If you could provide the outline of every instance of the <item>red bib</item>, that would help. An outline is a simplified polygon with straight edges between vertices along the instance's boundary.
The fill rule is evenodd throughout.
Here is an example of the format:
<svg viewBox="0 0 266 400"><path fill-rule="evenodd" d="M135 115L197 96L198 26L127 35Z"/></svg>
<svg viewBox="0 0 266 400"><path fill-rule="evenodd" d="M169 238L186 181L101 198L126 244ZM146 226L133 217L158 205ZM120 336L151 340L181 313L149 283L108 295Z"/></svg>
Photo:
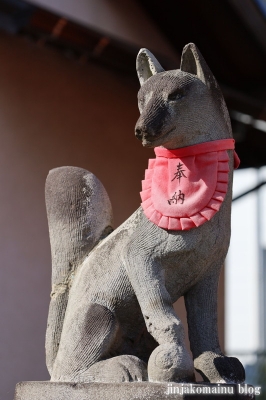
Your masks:
<svg viewBox="0 0 266 400"><path fill-rule="evenodd" d="M199 226L212 218L220 208L226 194L228 185L229 159L227 150L234 149L234 139L224 139L199 144L178 149L170 150L159 147L155 148L156 159L150 159L148 168L145 172L145 178L142 182L141 203L144 213L150 221L162 228L169 230L188 230ZM239 166L239 158L234 152L235 168Z"/></svg>

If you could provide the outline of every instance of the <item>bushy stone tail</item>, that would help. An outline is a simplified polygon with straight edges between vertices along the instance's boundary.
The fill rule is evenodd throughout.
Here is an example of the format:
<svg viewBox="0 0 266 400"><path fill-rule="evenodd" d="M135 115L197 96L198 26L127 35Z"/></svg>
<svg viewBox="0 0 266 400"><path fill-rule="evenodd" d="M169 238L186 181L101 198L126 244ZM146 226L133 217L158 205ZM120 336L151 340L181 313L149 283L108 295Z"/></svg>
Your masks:
<svg viewBox="0 0 266 400"><path fill-rule="evenodd" d="M91 173L83 169L75 167L60 167L50 171L46 181L45 194L51 247L52 265L52 288L46 335L46 362L49 373L52 374L53 365L57 354L68 300L69 292L78 267L98 242L112 231L112 225L113 221L111 204L108 196L101 182Z"/></svg>

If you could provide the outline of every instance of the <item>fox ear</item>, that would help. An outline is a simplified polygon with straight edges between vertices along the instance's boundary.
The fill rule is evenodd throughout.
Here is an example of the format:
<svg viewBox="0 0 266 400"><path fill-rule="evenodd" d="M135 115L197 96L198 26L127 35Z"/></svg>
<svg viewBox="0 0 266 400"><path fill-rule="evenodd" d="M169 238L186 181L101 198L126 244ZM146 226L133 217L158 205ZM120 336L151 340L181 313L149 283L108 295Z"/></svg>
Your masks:
<svg viewBox="0 0 266 400"><path fill-rule="evenodd" d="M188 43L184 48L182 53L180 69L181 71L193 74L205 84L210 90L214 98L218 105L220 110L222 110L224 117L228 130L232 135L232 132L229 114L224 100L223 95L215 78L208 66L206 62L198 49L194 43Z"/></svg>
<svg viewBox="0 0 266 400"><path fill-rule="evenodd" d="M198 49L194 43L188 43L184 48L182 53L180 69L184 72L190 73L195 75L206 85L210 88L212 85L217 86L216 80L203 57Z"/></svg>
<svg viewBox="0 0 266 400"><path fill-rule="evenodd" d="M158 61L155 57L148 49L142 48L139 52L137 56L136 63L136 68L141 87L142 86L144 82L152 76L160 72L164 72L164 70Z"/></svg>

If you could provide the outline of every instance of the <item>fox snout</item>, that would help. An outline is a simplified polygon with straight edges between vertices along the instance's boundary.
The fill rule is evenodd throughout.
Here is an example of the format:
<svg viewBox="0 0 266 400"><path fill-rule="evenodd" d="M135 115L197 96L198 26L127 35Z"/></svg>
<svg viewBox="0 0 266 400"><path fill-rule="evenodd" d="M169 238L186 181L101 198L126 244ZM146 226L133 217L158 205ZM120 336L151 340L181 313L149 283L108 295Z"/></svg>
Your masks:
<svg viewBox="0 0 266 400"><path fill-rule="evenodd" d="M135 127L135 135L139 140L144 141L152 142L154 141L164 134L165 129L167 126L166 122L168 119L167 111L162 103L159 108L154 110L149 109L147 113L146 110L144 110L138 120Z"/></svg>
<svg viewBox="0 0 266 400"><path fill-rule="evenodd" d="M158 138L158 133L156 134L153 129L149 128L145 125L144 124L142 125L138 123L137 122L135 129L135 136L140 140L146 139L147 140L154 140L157 136Z"/></svg>
<svg viewBox="0 0 266 400"><path fill-rule="evenodd" d="M147 129L147 128L142 126L138 124L136 124L135 129L135 137L136 135L137 139L142 140L143 137Z"/></svg>
<svg viewBox="0 0 266 400"><path fill-rule="evenodd" d="M135 129L135 135L137 138L138 139L142 141L146 141L151 142L155 140L159 137L161 136L161 130L157 129L155 129L144 124L137 123Z"/></svg>

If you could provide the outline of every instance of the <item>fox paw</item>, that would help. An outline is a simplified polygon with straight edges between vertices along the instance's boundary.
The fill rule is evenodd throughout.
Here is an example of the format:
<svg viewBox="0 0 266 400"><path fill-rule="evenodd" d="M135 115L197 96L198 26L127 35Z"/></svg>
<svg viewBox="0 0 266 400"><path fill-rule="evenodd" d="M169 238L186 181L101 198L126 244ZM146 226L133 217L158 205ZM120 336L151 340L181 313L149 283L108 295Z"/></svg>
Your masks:
<svg viewBox="0 0 266 400"><path fill-rule="evenodd" d="M215 383L243 383L245 380L245 371L241 363L237 358L224 356L223 354L217 354L213 352L208 351L203 353L198 357L194 361L194 365L196 370L201 374L203 378L206 382Z"/></svg>
<svg viewBox="0 0 266 400"><path fill-rule="evenodd" d="M137 357L130 355L122 355L98 362L93 365L81 376L79 380L85 382L114 382L118 383L121 382L144 381L148 381L147 371L147 367L145 363Z"/></svg>
<svg viewBox="0 0 266 400"><path fill-rule="evenodd" d="M193 362L191 357L186 348L172 344L162 344L157 347L152 353L149 360L148 365L148 371L149 381L156 382L163 382L167 381L176 382L195 382L194 369Z"/></svg>

